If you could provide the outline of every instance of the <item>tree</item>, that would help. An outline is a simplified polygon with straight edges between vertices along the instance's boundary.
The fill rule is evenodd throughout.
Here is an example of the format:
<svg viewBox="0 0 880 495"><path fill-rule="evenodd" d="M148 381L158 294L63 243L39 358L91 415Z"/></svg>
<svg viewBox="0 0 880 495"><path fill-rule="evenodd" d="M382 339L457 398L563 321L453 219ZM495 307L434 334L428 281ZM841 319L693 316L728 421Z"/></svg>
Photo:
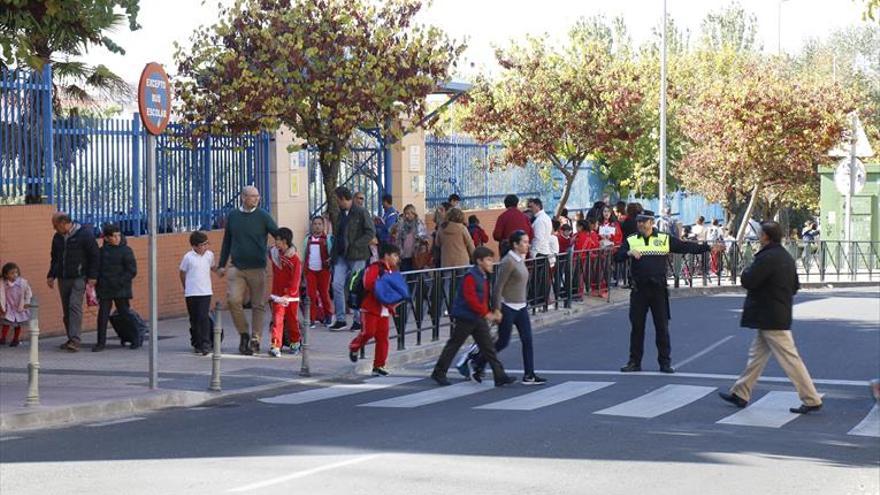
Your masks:
<svg viewBox="0 0 880 495"><path fill-rule="evenodd" d="M368 0L237 0L232 7L222 9L217 25L196 30L190 50L178 49L176 56L179 72L174 84L180 102L177 109L183 121L192 126L194 139L209 132L276 130L283 124L308 145L317 147L330 216L335 219L338 211L334 193L337 184L340 160L354 131L359 127L381 128L385 134L398 136L407 130L393 124L403 114L416 123L427 113L425 97L447 78L463 47L436 28L415 25L413 19L423 6L420 0L390 0L379 6Z"/></svg>
<svg viewBox="0 0 880 495"><path fill-rule="evenodd" d="M701 25L701 43L703 47L718 51L722 49L731 49L737 52L752 52L759 51L761 47L757 40L757 33L758 29L757 18L754 13L747 13L738 2L734 2L721 10L707 14L704 18Z"/></svg>
<svg viewBox="0 0 880 495"><path fill-rule="evenodd" d="M786 193L800 194L804 187L815 181L817 165L829 162L828 150L839 141L846 126L846 113L852 109L851 99L840 86L830 82L795 78L780 63L756 60L750 63L742 70L711 81L683 111L683 131L692 144L676 173L684 186L714 201L721 201L731 215L730 205L727 200L732 194L751 197L750 205L743 218L747 219L757 200L763 197L777 203L785 202ZM740 228L740 238L745 231Z"/></svg>
<svg viewBox="0 0 880 495"><path fill-rule="evenodd" d="M504 70L497 82L479 77L470 93L469 112L463 128L484 143L499 140L506 147L495 162L523 166L530 161L549 164L563 175L565 182L558 209L564 208L581 165L588 159L611 163L631 153L632 144L644 131L641 115L642 94L639 85L639 77L629 57L615 57L610 53L608 40L595 35L594 23L580 22L570 31L567 45L560 49L550 48L543 38L529 38L524 45L512 45L508 50L496 50L496 57Z"/></svg>

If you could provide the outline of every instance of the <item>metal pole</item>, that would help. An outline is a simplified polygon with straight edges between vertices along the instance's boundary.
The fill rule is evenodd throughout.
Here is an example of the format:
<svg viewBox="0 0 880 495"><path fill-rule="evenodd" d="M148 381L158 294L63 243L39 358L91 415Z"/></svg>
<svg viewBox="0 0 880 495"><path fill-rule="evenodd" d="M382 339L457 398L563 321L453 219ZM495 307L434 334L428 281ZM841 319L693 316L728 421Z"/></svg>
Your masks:
<svg viewBox="0 0 880 495"><path fill-rule="evenodd" d="M40 367L39 360L39 317L38 319L39 307L35 295L30 303L31 315L29 325L30 347L29 353L28 376L28 392L25 405L26 407L40 406L39 387L39 371Z"/></svg>
<svg viewBox="0 0 880 495"><path fill-rule="evenodd" d="M309 365L309 325L302 325L298 322L302 319L298 319L297 324L300 328L301 340L301 367L299 375L302 376L307 377L311 376ZM307 295L300 298L303 318L310 318L310 299Z"/></svg>
<svg viewBox="0 0 880 495"><path fill-rule="evenodd" d="M212 374L209 390L217 392L221 391L221 370L220 365L222 349L222 317L219 302L215 304L214 316L213 339Z"/></svg>
<svg viewBox="0 0 880 495"><path fill-rule="evenodd" d="M851 116L851 122L852 130L851 137L849 173L849 185L848 192L846 196L845 213L845 238L847 242L852 242L852 237L851 212L852 208L852 198L855 194L856 178L856 148L857 138L856 134L857 130L856 115L854 111Z"/></svg>
<svg viewBox="0 0 880 495"><path fill-rule="evenodd" d="M661 28L661 37L662 41L661 56L661 77L660 100L660 155L659 200L658 205L660 214L664 214L666 203L666 178L667 156L666 115L667 72L667 17L666 0L663 0L663 14Z"/></svg>
<svg viewBox="0 0 880 495"><path fill-rule="evenodd" d="M782 4L784 0L778 0L778 14L777 37L777 52L780 56L782 52L781 47L781 16Z"/></svg>
<svg viewBox="0 0 880 495"><path fill-rule="evenodd" d="M148 133L146 138L147 142L146 157L148 188L149 247L148 251L149 261L149 317L150 339L149 368L149 385L151 389L158 389L158 291L157 268L157 199L156 148L156 137Z"/></svg>

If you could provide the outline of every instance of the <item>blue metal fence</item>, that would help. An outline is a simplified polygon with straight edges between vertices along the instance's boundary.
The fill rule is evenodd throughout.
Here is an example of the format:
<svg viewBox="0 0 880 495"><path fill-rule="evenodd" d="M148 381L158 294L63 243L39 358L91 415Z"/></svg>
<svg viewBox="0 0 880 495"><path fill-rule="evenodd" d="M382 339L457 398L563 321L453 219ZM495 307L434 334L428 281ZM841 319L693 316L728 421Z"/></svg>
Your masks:
<svg viewBox="0 0 880 495"><path fill-rule="evenodd" d="M42 71L35 71L12 69L0 69L0 204L17 202L38 203L44 195L51 201L54 196L52 180L54 160L52 142L52 77L51 66L47 64Z"/></svg>
<svg viewBox="0 0 880 495"><path fill-rule="evenodd" d="M111 222L119 224L127 235L139 235L147 231L146 154L146 135L137 113L130 119L101 119L78 117L52 118L52 69L48 64L43 71L2 70L0 77L0 204L52 202L79 221L99 226ZM255 185L266 199L262 205L268 206L269 188L270 135L266 133L229 136L212 136L194 141L187 138L185 128L172 124L156 141L158 233L222 227L225 213L236 205L239 192L246 185Z"/></svg>
<svg viewBox="0 0 880 495"><path fill-rule="evenodd" d="M501 152L502 146L493 144L481 144L469 137L460 135L447 137L427 136L425 141L426 149L426 200L428 208L434 208L446 200L450 194L457 193L462 199L462 207L466 209L483 209L501 205L505 196L509 194L516 194L523 198L529 196L548 197L552 188L552 182L541 177L540 166L531 163L524 167L513 166L489 170L488 164L492 156Z"/></svg>
<svg viewBox="0 0 880 495"><path fill-rule="evenodd" d="M377 215L381 215L381 197L383 193L382 183L385 157L381 138L375 129L360 129L355 132L349 143L349 149L343 157L340 166L337 185L347 187L353 192L362 192L365 197L365 208ZM308 167L308 187L309 209L311 216L324 213L327 205L322 173L320 169L318 153L316 147L298 152L298 162L302 165Z"/></svg>

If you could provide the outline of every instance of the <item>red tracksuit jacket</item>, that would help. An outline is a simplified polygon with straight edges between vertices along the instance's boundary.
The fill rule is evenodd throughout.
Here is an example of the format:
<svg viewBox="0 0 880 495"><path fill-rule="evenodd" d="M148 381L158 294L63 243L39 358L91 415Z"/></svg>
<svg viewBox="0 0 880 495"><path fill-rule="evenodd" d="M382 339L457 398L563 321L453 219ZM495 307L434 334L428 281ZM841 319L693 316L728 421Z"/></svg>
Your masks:
<svg viewBox="0 0 880 495"><path fill-rule="evenodd" d="M299 258L296 252L295 248L291 248L285 253L280 253L278 249L274 247L270 249L269 257L271 261L273 277L272 284L272 295L289 297L297 299L300 297L300 286L302 271L302 266Z"/></svg>
<svg viewBox="0 0 880 495"><path fill-rule="evenodd" d="M392 306L382 305L375 296L373 292L377 281L380 275L380 266L383 271L388 272L393 271L384 261L380 260L368 266L364 274L363 283L366 295L361 304L361 311L363 311L377 316L381 315L383 306L389 310L390 315L395 315Z"/></svg>

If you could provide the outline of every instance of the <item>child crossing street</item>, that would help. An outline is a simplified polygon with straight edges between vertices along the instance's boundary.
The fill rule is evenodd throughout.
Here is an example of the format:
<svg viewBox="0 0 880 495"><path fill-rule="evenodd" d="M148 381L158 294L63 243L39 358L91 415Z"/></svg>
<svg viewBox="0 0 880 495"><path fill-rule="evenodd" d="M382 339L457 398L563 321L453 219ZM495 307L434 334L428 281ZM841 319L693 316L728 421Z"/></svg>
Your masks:
<svg viewBox="0 0 880 495"><path fill-rule="evenodd" d="M300 297L300 286L302 270L302 266L293 243L293 233L290 229L282 227L278 229L275 244L269 251L273 277L270 299L273 315L273 319L271 331L271 343L269 353L270 357L280 357L285 322L286 320L291 331L291 349L295 354L300 348L301 336L298 324L298 312Z"/></svg>

